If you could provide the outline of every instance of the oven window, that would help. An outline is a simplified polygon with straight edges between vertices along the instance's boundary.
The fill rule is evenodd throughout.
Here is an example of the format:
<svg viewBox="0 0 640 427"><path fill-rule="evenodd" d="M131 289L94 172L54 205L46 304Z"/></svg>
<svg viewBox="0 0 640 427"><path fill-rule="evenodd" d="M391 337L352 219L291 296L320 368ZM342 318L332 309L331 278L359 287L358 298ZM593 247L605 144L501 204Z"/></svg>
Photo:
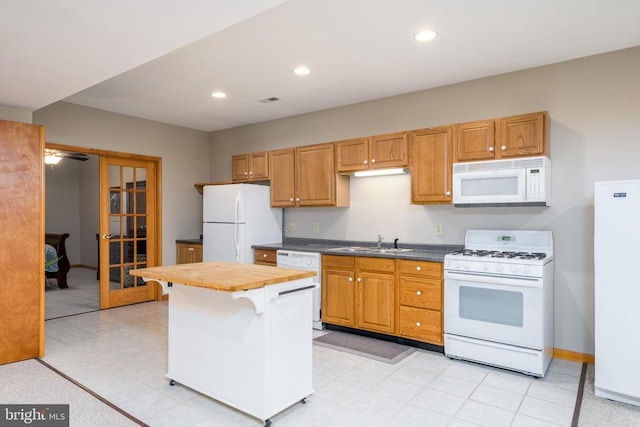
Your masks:
<svg viewBox="0 0 640 427"><path fill-rule="evenodd" d="M480 321L491 323L517 327L523 327L523 322L524 309L523 302L523 294L520 292L463 286L459 287L459 316L464 319Z"/></svg>
<svg viewBox="0 0 640 427"><path fill-rule="evenodd" d="M461 182L461 196L512 196L518 194L518 176L502 176L504 177L486 178L477 178L463 179Z"/></svg>

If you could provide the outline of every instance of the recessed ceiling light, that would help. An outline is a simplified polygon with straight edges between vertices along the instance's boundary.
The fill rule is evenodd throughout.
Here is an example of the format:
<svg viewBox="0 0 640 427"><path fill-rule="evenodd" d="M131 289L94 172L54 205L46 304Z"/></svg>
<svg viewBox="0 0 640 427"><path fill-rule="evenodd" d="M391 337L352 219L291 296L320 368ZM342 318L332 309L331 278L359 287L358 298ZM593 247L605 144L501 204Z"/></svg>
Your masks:
<svg viewBox="0 0 640 427"><path fill-rule="evenodd" d="M296 75L307 75L311 72L309 68L305 66L301 66L297 67L293 70Z"/></svg>
<svg viewBox="0 0 640 427"><path fill-rule="evenodd" d="M413 36L416 41L429 41L434 39L437 35L437 33L431 30L424 30L426 31L421 31L417 33Z"/></svg>
<svg viewBox="0 0 640 427"><path fill-rule="evenodd" d="M211 94L212 97L220 99L225 98L227 97L226 93L220 91L216 91Z"/></svg>

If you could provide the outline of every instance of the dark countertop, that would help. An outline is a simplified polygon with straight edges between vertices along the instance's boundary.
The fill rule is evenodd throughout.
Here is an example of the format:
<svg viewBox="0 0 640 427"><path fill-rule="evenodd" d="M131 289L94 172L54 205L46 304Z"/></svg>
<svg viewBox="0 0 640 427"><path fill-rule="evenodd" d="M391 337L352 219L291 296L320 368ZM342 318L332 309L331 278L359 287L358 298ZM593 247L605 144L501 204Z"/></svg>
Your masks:
<svg viewBox="0 0 640 427"><path fill-rule="evenodd" d="M332 240L300 238L286 238L283 243L263 244L253 245L252 248L257 249L275 250L282 249L306 252L315 252L332 255L361 256L387 258L395 258L413 260L443 262L445 254L462 249L464 245L438 244L399 244L398 248L410 248L414 250L406 252L395 252L359 251L336 251L332 249L355 246L362 247L376 247L376 242ZM394 246L389 243L383 243L382 248L390 248Z"/></svg>
<svg viewBox="0 0 640 427"><path fill-rule="evenodd" d="M203 243L202 239L178 239L174 242L178 243L185 244L202 245Z"/></svg>

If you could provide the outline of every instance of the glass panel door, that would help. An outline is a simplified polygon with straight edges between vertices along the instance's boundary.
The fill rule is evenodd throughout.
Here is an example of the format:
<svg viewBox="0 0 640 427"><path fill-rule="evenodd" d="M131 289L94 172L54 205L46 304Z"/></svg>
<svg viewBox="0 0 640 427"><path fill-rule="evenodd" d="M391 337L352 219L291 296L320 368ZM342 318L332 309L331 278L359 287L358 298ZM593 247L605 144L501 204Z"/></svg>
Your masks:
<svg viewBox="0 0 640 427"><path fill-rule="evenodd" d="M103 205L107 209L101 209L101 241L100 246L101 308L105 308L135 303L153 299L154 293L152 287L142 280L129 274L130 270L155 265L153 248L155 243L153 233L147 233L149 225L154 224L155 188L155 163L147 161L101 157L101 190Z"/></svg>

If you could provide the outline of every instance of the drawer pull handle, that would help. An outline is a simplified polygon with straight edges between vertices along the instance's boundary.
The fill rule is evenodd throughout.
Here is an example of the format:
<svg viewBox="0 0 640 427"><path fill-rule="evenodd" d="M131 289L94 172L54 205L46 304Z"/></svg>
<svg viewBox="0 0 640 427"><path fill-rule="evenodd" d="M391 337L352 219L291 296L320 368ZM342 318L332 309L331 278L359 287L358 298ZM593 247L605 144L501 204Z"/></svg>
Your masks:
<svg viewBox="0 0 640 427"><path fill-rule="evenodd" d="M419 296L422 294L420 290L416 291L416 294Z"/></svg>
<svg viewBox="0 0 640 427"><path fill-rule="evenodd" d="M353 282L353 278L351 277L349 277L348 280L349 282Z"/></svg>
<svg viewBox="0 0 640 427"><path fill-rule="evenodd" d="M362 280L360 277L356 280L359 282L363 281Z"/></svg>
<svg viewBox="0 0 640 427"><path fill-rule="evenodd" d="M188 250L188 251L192 251L195 249L193 247L189 247Z"/></svg>
<svg viewBox="0 0 640 427"><path fill-rule="evenodd" d="M267 254L265 254L267 253L263 254L263 258L267 258Z"/></svg>
<svg viewBox="0 0 640 427"><path fill-rule="evenodd" d="M506 150L506 146L504 145L503 145L501 146L501 150L504 150L502 151Z"/></svg>
<svg viewBox="0 0 640 427"><path fill-rule="evenodd" d="M417 266L416 269L417 271L421 271L421 267L419 266Z"/></svg>
<svg viewBox="0 0 640 427"><path fill-rule="evenodd" d="M419 327L421 326L421 323L420 322L416 322L416 326Z"/></svg>

